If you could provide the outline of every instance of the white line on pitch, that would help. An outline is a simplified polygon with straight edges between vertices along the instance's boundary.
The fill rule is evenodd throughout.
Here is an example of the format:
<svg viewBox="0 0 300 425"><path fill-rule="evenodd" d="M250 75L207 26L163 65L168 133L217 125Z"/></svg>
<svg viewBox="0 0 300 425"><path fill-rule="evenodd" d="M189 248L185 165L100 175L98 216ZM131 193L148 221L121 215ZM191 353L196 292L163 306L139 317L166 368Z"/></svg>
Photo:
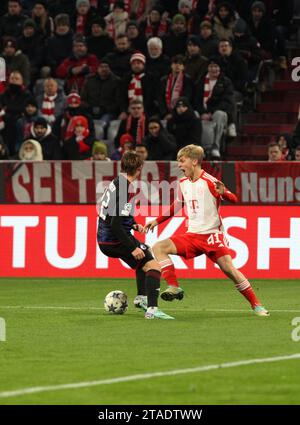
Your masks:
<svg viewBox="0 0 300 425"><path fill-rule="evenodd" d="M167 371L148 373L132 375L107 379L71 383L45 386L31 387L8 391L0 392L0 398L4 398L20 396L29 394L47 392L83 388L120 383L134 381L138 381L160 377L172 376L193 373L198 373L212 370L229 368L247 365L267 363L289 360L300 359L300 353L296 353L296 354L273 357L252 359L204 366L182 369L178 369Z"/></svg>
<svg viewBox="0 0 300 425"><path fill-rule="evenodd" d="M24 306L20 305L12 306L1 306L0 304L0 309L30 309L53 310L83 310L81 311L88 310L104 310L104 307L95 307L89 306L83 307L61 306ZM166 306L168 311L175 311L198 312L251 312L251 309L207 309L201 308L197 309L185 308L186 309L180 308L170 308ZM270 309L269 311L271 312L296 313L300 313L300 309Z"/></svg>

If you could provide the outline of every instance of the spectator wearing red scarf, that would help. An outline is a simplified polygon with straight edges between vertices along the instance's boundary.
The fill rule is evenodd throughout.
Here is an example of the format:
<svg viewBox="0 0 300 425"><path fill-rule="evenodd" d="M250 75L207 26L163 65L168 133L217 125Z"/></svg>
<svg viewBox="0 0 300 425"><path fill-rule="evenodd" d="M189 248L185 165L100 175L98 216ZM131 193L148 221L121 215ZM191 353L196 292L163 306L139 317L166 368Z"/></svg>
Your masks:
<svg viewBox="0 0 300 425"><path fill-rule="evenodd" d="M75 160L80 159L86 159L90 157L91 153L91 148L93 141L93 137L90 136L88 121L86 117L80 115L72 118L69 124L68 128L64 142L64 149L67 159L71 159Z"/></svg>

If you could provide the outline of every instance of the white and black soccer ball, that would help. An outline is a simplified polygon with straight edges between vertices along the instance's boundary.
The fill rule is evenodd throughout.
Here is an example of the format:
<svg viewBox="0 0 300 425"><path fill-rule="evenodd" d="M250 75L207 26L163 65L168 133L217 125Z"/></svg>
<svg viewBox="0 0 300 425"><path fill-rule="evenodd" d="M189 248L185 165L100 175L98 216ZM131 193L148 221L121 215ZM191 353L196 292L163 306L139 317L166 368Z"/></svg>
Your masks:
<svg viewBox="0 0 300 425"><path fill-rule="evenodd" d="M109 292L106 296L104 302L104 307L106 311L112 314L123 314L127 311L128 305L128 299L126 294L122 291L118 290L116 290Z"/></svg>

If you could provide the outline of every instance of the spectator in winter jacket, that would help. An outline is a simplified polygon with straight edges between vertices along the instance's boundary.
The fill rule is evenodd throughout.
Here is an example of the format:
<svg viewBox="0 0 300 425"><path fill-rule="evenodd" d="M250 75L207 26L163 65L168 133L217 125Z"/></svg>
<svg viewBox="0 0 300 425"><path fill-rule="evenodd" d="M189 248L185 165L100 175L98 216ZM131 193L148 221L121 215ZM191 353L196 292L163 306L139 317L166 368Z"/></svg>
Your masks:
<svg viewBox="0 0 300 425"><path fill-rule="evenodd" d="M22 117L17 120L16 125L16 150L19 149L24 140L30 138L31 134L31 126L34 121L39 117L38 109L36 100L33 97L28 99L25 103L24 111Z"/></svg>
<svg viewBox="0 0 300 425"><path fill-rule="evenodd" d="M176 143L176 152L188 143L192 143L197 145L201 145L202 127L201 120L197 118L193 109L188 99L184 97L180 97L176 102L175 106L172 113L172 117L167 123L167 128L170 133L175 137Z"/></svg>
<svg viewBox="0 0 300 425"><path fill-rule="evenodd" d="M186 48L186 44L188 35L186 25L186 20L184 16L180 14L176 14L172 20L172 24L171 29L168 35L164 36L163 39L164 52L167 56L172 57L176 55L184 55Z"/></svg>
<svg viewBox="0 0 300 425"><path fill-rule="evenodd" d="M26 90L23 82L23 78L20 72L14 70L10 75L8 80L8 84L4 92L0 97L0 103L5 109L5 114L4 118L5 122L5 127L3 133L4 140L7 145L9 149L10 155L13 156L16 152L15 143L16 145L16 124L17 120L21 117L24 110L25 104L29 97L32 97L29 91Z"/></svg>
<svg viewBox="0 0 300 425"><path fill-rule="evenodd" d="M107 156L108 154L107 146L104 142L96 141L93 143L92 150L92 157L89 159L96 161L111 161L111 159Z"/></svg>
<svg viewBox="0 0 300 425"><path fill-rule="evenodd" d="M185 73L190 76L193 81L196 81L203 76L203 75L207 70L207 63L208 61L206 57L202 56L202 52L201 50L199 37L193 35L188 38L187 47L187 52L185 58Z"/></svg>
<svg viewBox="0 0 300 425"><path fill-rule="evenodd" d="M153 117L149 119L148 126L148 135L143 139L143 143L147 146L148 154L148 160L171 160L175 159L176 155L177 147L176 141L173 135L169 133L167 129L164 128L159 118Z"/></svg>
<svg viewBox="0 0 300 425"><path fill-rule="evenodd" d="M154 103L155 85L152 76L147 73L146 66L146 58L142 53L136 52L130 57L131 72L121 80L120 100L119 100L121 111L120 119L127 117L128 106L133 99L140 99L143 103L145 112L148 116L154 113L155 108Z"/></svg>
<svg viewBox="0 0 300 425"><path fill-rule="evenodd" d="M225 1L218 4L213 21L213 28L216 34L219 39L233 39L233 29L237 20L234 9L229 2Z"/></svg>
<svg viewBox="0 0 300 425"><path fill-rule="evenodd" d="M146 18L140 22L140 32L146 35L144 36L148 39L152 37L157 37L161 38L168 34L169 27L170 23L166 16L169 14L162 13L162 8L160 8L158 4L150 8L150 10Z"/></svg>
<svg viewBox="0 0 300 425"><path fill-rule="evenodd" d="M208 66L208 72L198 83L195 88L195 108L199 114L202 121L213 121L216 125L215 136L211 148L210 154L213 158L218 159L220 158L221 141L228 122L232 122L233 104L233 87L231 82L221 71L220 65L217 58L210 58Z"/></svg>
<svg viewBox="0 0 300 425"><path fill-rule="evenodd" d="M0 33L1 37L6 36L11 36L16 38L21 36L22 31L24 22L28 17L22 13L22 2L19 0L8 0L8 11L5 15L1 17L0 22Z"/></svg>
<svg viewBox="0 0 300 425"><path fill-rule="evenodd" d="M54 31L54 23L52 17L49 16L48 11L48 6L46 1L44 0L37 0L32 10L32 18L36 24L38 33L42 35L44 38L48 38L52 36Z"/></svg>
<svg viewBox="0 0 300 425"><path fill-rule="evenodd" d="M191 103L193 95L193 83L191 79L185 72L184 57L180 55L172 57L171 64L171 72L167 75L161 78L160 83L158 87L158 91L157 95L159 110L161 118L166 119L171 119L172 111L175 105L178 98L183 96L187 98Z"/></svg>
<svg viewBox="0 0 300 425"><path fill-rule="evenodd" d="M155 80L157 85L163 76L168 74L170 69L170 58L163 54L163 47L162 40L158 37L153 37L148 40L147 44L147 48L148 52L146 61L147 63L147 70L152 76Z"/></svg>
<svg viewBox="0 0 300 425"><path fill-rule="evenodd" d="M91 23L91 35L87 39L88 53L93 54L100 60L113 50L114 46L114 42L112 38L108 34L106 31L106 23L104 19L99 17L93 19Z"/></svg>
<svg viewBox="0 0 300 425"><path fill-rule="evenodd" d="M99 62L96 56L88 54L86 40L79 36L74 39L73 44L73 54L67 58L59 65L57 69L56 74L58 78L66 79L66 90L69 94L72 90L80 92L83 86L86 76L90 74L95 74Z"/></svg>
<svg viewBox="0 0 300 425"><path fill-rule="evenodd" d="M48 74L54 75L56 69L69 55L72 49L73 41L73 33L70 27L70 20L68 14L60 14L55 17L54 21L55 27L54 35L47 40L45 52L45 64L50 68L51 72Z"/></svg>
<svg viewBox="0 0 300 425"><path fill-rule="evenodd" d="M61 148L57 138L56 138L52 132L51 126L47 122L43 117L39 117L32 123L31 128L31 138L38 141L42 147L43 157L44 160L55 160L62 159Z"/></svg>
<svg viewBox="0 0 300 425"><path fill-rule="evenodd" d="M44 63L44 36L37 32L37 27L33 19L27 19L24 23L22 34L17 40L17 44L22 53L28 57L30 64L30 69L31 75L30 79L32 83L38 78L40 74L40 70Z"/></svg>
<svg viewBox="0 0 300 425"><path fill-rule="evenodd" d="M104 18L107 24L107 31L108 33L112 39L116 39L117 36L126 32L126 27L129 17L128 13L125 10L124 2L122 1L116 1L113 6L113 9L111 13L110 13Z"/></svg>
<svg viewBox="0 0 300 425"><path fill-rule="evenodd" d="M87 118L83 116L76 116L71 119L68 127L65 140L63 142L63 148L66 158L76 160L89 158L91 154L91 149L94 138L90 136L89 128L89 124Z"/></svg>
<svg viewBox="0 0 300 425"><path fill-rule="evenodd" d="M37 141L33 139L29 139L25 141L24 141L21 146L18 153L19 159L25 161L42 161L43 159L42 149L40 143Z"/></svg>
<svg viewBox="0 0 300 425"><path fill-rule="evenodd" d="M56 80L52 78L48 78L44 80L44 90L43 94L37 96L37 102L40 116L44 117L49 125L53 127L56 118L62 114L64 110L66 101L66 97L63 91L59 89L58 84Z"/></svg>
<svg viewBox="0 0 300 425"><path fill-rule="evenodd" d="M27 87L30 82L30 71L31 73L30 63L28 57L19 50L17 44L17 40L12 37L8 37L4 39L3 46L3 51L2 56L5 60L6 64L6 71L7 75L14 71L20 72L23 78L23 82Z"/></svg>
<svg viewBox="0 0 300 425"><path fill-rule="evenodd" d="M200 25L200 45L201 51L203 56L209 58L212 56L217 54L218 46L218 38L213 32L212 24L208 21L203 21Z"/></svg>
<svg viewBox="0 0 300 425"><path fill-rule="evenodd" d="M72 118L75 116L83 115L88 121L89 134L91 138L95 139L95 131L94 124L93 120L91 116L88 112L86 107L81 104L81 96L74 92L67 95L66 105L65 109L61 115L57 117L54 123L53 127L53 131L57 138L61 141L65 140L67 138L66 134L70 135L70 131L69 124Z"/></svg>
<svg viewBox="0 0 300 425"><path fill-rule="evenodd" d="M147 48L147 41L145 36L140 30L137 23L134 21L130 21L127 23L126 30L126 34L128 38L131 48L144 54L146 54Z"/></svg>
<svg viewBox="0 0 300 425"><path fill-rule="evenodd" d="M89 0L76 0L76 7L75 11L71 14L71 25L74 33L79 34L86 36L90 35L91 26L91 22L97 17L97 11L93 6L92 8Z"/></svg>
<svg viewBox="0 0 300 425"><path fill-rule="evenodd" d="M127 35L121 34L116 37L115 43L115 47L113 51L107 55L111 65L111 69L113 73L121 78L125 76L130 70L130 58L134 52L133 49L131 49Z"/></svg>
<svg viewBox="0 0 300 425"><path fill-rule="evenodd" d="M102 127L98 132L103 136L110 121L117 118L120 112L119 102L120 102L119 94L120 88L120 79L111 72L109 61L104 57L98 67L96 75L89 77L84 84L81 94L82 101L86 106L88 111L95 121L96 131L98 131L98 126Z"/></svg>
<svg viewBox="0 0 300 425"><path fill-rule="evenodd" d="M138 144L142 143L143 139L147 133L147 122L142 101L138 99L134 99L130 102L129 109L129 115L121 121L117 134L115 138L115 145L117 149L120 145L120 139L122 135L126 133L131 135L133 139L134 147Z"/></svg>

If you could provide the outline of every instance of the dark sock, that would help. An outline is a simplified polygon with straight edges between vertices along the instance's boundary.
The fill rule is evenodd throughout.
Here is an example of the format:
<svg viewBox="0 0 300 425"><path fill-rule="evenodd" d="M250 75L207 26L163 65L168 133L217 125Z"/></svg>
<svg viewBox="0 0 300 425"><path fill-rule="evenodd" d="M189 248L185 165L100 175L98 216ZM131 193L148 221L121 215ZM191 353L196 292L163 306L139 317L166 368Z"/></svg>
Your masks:
<svg viewBox="0 0 300 425"><path fill-rule="evenodd" d="M148 307L157 307L158 303L158 299L160 286L160 281L161 273L156 270L152 269L145 273L146 277L146 292L148 299Z"/></svg>
<svg viewBox="0 0 300 425"><path fill-rule="evenodd" d="M141 295L145 296L146 294L146 276L145 272L141 269L137 269L136 272L137 293L137 295Z"/></svg>

